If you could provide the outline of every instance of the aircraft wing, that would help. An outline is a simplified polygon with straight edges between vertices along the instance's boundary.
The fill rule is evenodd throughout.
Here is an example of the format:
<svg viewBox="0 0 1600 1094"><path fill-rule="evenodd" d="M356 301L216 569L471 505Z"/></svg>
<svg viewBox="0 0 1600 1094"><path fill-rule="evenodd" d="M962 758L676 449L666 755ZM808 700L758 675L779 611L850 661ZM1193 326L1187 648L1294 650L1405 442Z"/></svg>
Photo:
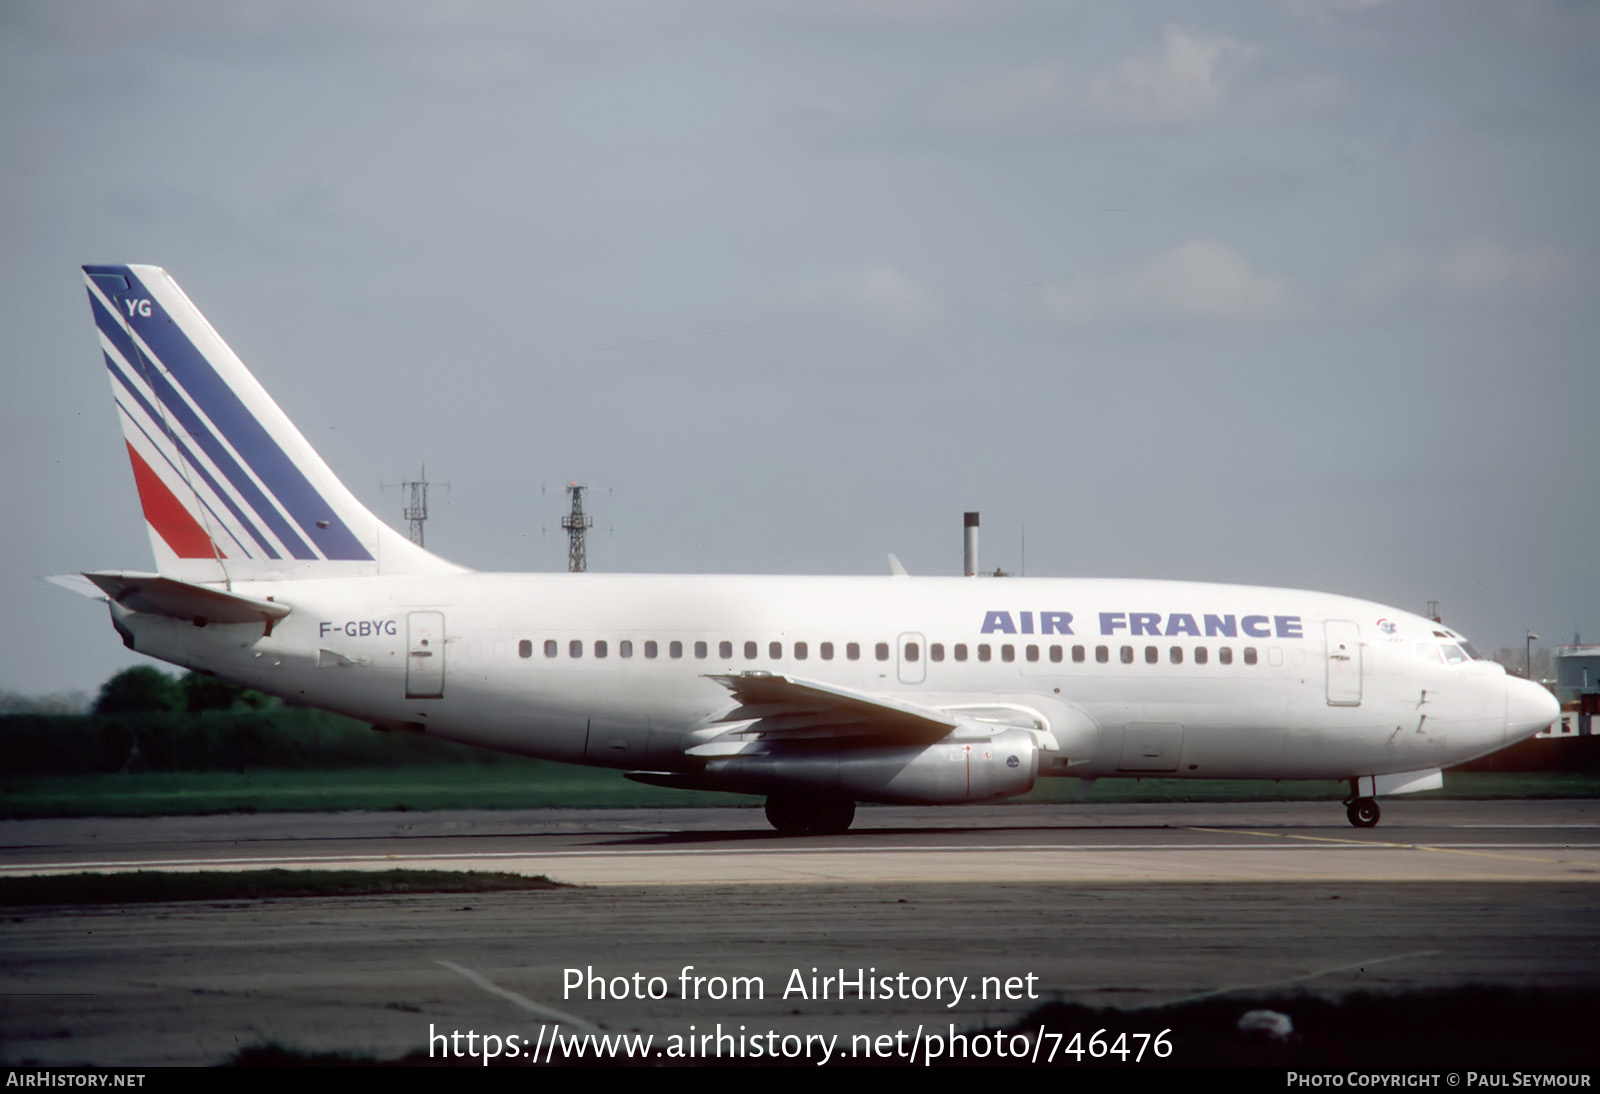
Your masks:
<svg viewBox="0 0 1600 1094"><path fill-rule="evenodd" d="M167 616L192 622L196 625L260 622L270 629L278 620L288 615L291 609L286 605L152 574L117 571L87 572L82 576L103 591L110 600L130 610Z"/></svg>
<svg viewBox="0 0 1600 1094"><path fill-rule="evenodd" d="M729 724L729 734L689 750L689 755L721 755L740 750L755 740L853 739L859 744L906 745L927 744L945 737L961 725L957 718L942 711L833 685L780 674L752 672L708 676L731 691L739 705L719 717L714 724Z"/></svg>

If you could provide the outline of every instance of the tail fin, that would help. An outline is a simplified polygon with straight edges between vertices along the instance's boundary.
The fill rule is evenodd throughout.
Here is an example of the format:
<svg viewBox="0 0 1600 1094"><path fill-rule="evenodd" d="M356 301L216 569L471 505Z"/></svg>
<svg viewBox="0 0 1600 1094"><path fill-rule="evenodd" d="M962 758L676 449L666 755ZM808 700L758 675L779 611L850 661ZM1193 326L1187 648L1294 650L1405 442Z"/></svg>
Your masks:
<svg viewBox="0 0 1600 1094"><path fill-rule="evenodd" d="M350 493L163 268L140 265L84 266L90 301L159 571L190 583L296 578L463 572L383 524Z"/></svg>

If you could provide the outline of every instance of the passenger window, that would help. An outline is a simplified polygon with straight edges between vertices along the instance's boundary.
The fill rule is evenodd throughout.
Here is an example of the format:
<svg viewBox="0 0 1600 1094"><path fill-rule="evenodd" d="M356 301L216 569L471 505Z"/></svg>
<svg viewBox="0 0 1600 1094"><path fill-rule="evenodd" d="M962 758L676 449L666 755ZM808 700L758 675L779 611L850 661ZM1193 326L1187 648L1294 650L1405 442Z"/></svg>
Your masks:
<svg viewBox="0 0 1600 1094"><path fill-rule="evenodd" d="M1196 664L1206 664L1208 660L1208 652L1206 647L1202 646L1195 648L1194 655L1194 660Z"/></svg>
<svg viewBox="0 0 1600 1094"><path fill-rule="evenodd" d="M1063 661L1064 655L1063 647L1056 645L1051 645L1049 653L1050 661L1054 663L1059 663Z"/></svg>
<svg viewBox="0 0 1600 1094"><path fill-rule="evenodd" d="M1145 649L1145 660L1147 664L1156 664L1159 658L1159 652L1156 646L1147 646Z"/></svg>
<svg viewBox="0 0 1600 1094"><path fill-rule="evenodd" d="M832 660L834 656L834 644L831 642L822 642L819 647L820 655L823 660Z"/></svg>
<svg viewBox="0 0 1600 1094"><path fill-rule="evenodd" d="M875 647L875 656L878 661L887 661L889 658L889 644L882 642L878 642Z"/></svg>
<svg viewBox="0 0 1600 1094"><path fill-rule="evenodd" d="M648 659L653 659L657 657L658 653L658 645L656 641L652 640L647 640L644 644L644 656Z"/></svg>
<svg viewBox="0 0 1600 1094"><path fill-rule="evenodd" d="M1227 665L1233 663L1233 656L1231 648L1226 646L1219 648L1218 659L1221 664Z"/></svg>
<svg viewBox="0 0 1600 1094"><path fill-rule="evenodd" d="M583 657L583 644L581 640L572 640L569 644L569 656L574 659Z"/></svg>
<svg viewBox="0 0 1600 1094"><path fill-rule="evenodd" d="M943 644L935 643L930 645L929 649L930 659L935 662L943 662L945 653Z"/></svg>
<svg viewBox="0 0 1600 1094"><path fill-rule="evenodd" d="M963 662L967 660L968 656L968 647L964 644L956 644L953 648L954 659L959 662Z"/></svg>
<svg viewBox="0 0 1600 1094"><path fill-rule="evenodd" d="M991 647L987 644L979 644L977 648L978 658L979 662L987 662L991 660Z"/></svg>
<svg viewBox="0 0 1600 1094"><path fill-rule="evenodd" d="M1268 664L1275 667L1282 665L1283 661L1282 649L1276 647L1268 647Z"/></svg>
<svg viewBox="0 0 1600 1094"><path fill-rule="evenodd" d="M860 656L860 647L858 643L852 642L846 644L846 658L852 661L859 660Z"/></svg>
<svg viewBox="0 0 1600 1094"><path fill-rule="evenodd" d="M1243 662L1248 665L1253 665L1257 663L1257 650L1253 647L1245 647L1243 651Z"/></svg>
<svg viewBox="0 0 1600 1094"><path fill-rule="evenodd" d="M732 658L732 641L724 640L719 642L719 659L728 660Z"/></svg>
<svg viewBox="0 0 1600 1094"><path fill-rule="evenodd" d="M633 651L633 644L631 640L621 640L619 643L619 656L625 658L631 658Z"/></svg>
<svg viewBox="0 0 1600 1094"><path fill-rule="evenodd" d="M546 658L553 658L557 656L559 648L558 643L554 640L546 640L544 644L544 650Z"/></svg>
<svg viewBox="0 0 1600 1094"><path fill-rule="evenodd" d="M683 653L683 643L678 640L670 641L669 648L669 656L674 659L678 659L682 657Z"/></svg>
<svg viewBox="0 0 1600 1094"><path fill-rule="evenodd" d="M1122 663L1127 664L1133 663L1134 657L1134 652L1131 646L1123 645L1120 650L1120 658Z"/></svg>
<svg viewBox="0 0 1600 1094"><path fill-rule="evenodd" d="M603 640L596 640L594 644L594 654L596 658L606 658L608 650L607 642Z"/></svg>
<svg viewBox="0 0 1600 1094"><path fill-rule="evenodd" d="M1028 662L1037 662L1039 659L1039 647L1031 644L1025 647L1025 657Z"/></svg>
<svg viewBox="0 0 1600 1094"><path fill-rule="evenodd" d="M1015 661L1015 648L1010 644L1002 644L1001 649L1002 661L1009 663Z"/></svg>
<svg viewBox="0 0 1600 1094"><path fill-rule="evenodd" d="M1072 649L1072 659L1074 663L1083 663L1086 658L1086 648L1082 645L1075 645Z"/></svg>
<svg viewBox="0 0 1600 1094"><path fill-rule="evenodd" d="M524 639L519 642L518 649L520 658L531 658L533 651L533 645L531 640Z"/></svg>
<svg viewBox="0 0 1600 1094"><path fill-rule="evenodd" d="M777 660L782 658L782 646L781 642L774 642L769 643L769 655L770 659Z"/></svg>
<svg viewBox="0 0 1600 1094"><path fill-rule="evenodd" d="M920 658L920 650L918 644L914 642L907 642L904 647L904 652L905 660L912 663L917 662Z"/></svg>
<svg viewBox="0 0 1600 1094"><path fill-rule="evenodd" d="M1178 646L1172 646L1169 652L1170 660L1172 664L1183 664L1183 648Z"/></svg>
<svg viewBox="0 0 1600 1094"><path fill-rule="evenodd" d="M793 656L798 660L806 660L808 656L808 644L802 640L794 644L793 649Z"/></svg>
<svg viewBox="0 0 1600 1094"><path fill-rule="evenodd" d="M696 641L694 644L694 656L698 659L703 659L707 657L708 653L708 647L706 641Z"/></svg>
<svg viewBox="0 0 1600 1094"><path fill-rule="evenodd" d="M1107 646L1102 645L1096 647L1096 661L1101 664L1108 663L1109 659L1109 650Z"/></svg>

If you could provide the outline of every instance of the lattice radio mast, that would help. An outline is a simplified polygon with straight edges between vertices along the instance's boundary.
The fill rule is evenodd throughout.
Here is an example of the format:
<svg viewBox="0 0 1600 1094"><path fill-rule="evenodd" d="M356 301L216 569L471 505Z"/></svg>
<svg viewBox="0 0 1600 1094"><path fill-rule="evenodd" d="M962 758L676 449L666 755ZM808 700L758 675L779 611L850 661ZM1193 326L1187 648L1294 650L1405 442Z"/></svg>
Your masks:
<svg viewBox="0 0 1600 1094"><path fill-rule="evenodd" d="M426 479L426 469L423 463L418 481L402 481L401 487L406 493L407 501L403 509L403 515L409 523L409 535L411 540L419 546L424 546L424 524L427 518L427 500L429 483Z"/></svg>
<svg viewBox="0 0 1600 1094"><path fill-rule="evenodd" d="M561 523L562 528L567 531L569 538L568 569L572 573L585 572L587 568L586 531L593 526L593 517L585 515L583 507L583 496L586 486L570 482L565 488L571 499L570 513L563 517Z"/></svg>

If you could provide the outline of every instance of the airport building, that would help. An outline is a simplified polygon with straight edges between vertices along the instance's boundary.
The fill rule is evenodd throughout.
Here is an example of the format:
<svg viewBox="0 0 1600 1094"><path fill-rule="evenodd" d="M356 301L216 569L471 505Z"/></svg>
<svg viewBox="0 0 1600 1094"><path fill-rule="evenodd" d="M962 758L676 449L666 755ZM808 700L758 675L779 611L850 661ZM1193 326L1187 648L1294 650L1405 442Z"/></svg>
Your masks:
<svg viewBox="0 0 1600 1094"><path fill-rule="evenodd" d="M1556 681L1555 691L1563 706L1563 717L1555 728L1557 735L1595 736L1595 717L1600 714L1600 644L1576 645L1557 646L1555 650Z"/></svg>

